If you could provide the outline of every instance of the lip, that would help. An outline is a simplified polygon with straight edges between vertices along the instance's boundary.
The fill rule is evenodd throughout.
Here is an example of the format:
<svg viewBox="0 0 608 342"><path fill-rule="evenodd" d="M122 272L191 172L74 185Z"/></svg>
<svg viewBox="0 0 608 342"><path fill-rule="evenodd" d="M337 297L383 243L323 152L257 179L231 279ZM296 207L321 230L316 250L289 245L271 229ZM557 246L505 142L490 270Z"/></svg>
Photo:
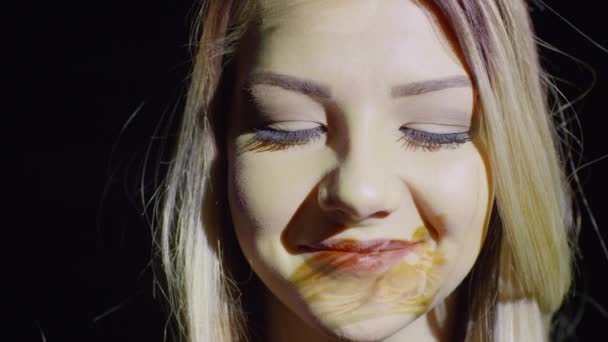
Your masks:
<svg viewBox="0 0 608 342"><path fill-rule="evenodd" d="M327 241L311 245L299 245L299 250L306 252L327 251L366 254L377 253L406 249L410 249L422 241L418 241L414 242L401 240L393 240L381 239L361 241L350 239L342 239L340 240Z"/></svg>
<svg viewBox="0 0 608 342"><path fill-rule="evenodd" d="M312 245L299 245L301 251L313 254L309 262L317 267L321 270L331 269L350 272L359 275L365 275L376 274L384 271L403 260L407 254L413 252L415 246L421 243L422 241L413 242L401 240L388 240L384 239L361 241L347 239L319 243Z"/></svg>

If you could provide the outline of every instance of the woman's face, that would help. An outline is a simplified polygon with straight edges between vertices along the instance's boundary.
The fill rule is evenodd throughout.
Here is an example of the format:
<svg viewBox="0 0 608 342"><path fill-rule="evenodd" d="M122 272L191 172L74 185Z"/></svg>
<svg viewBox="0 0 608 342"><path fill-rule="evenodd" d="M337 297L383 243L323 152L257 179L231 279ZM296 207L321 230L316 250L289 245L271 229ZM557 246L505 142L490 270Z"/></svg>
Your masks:
<svg viewBox="0 0 608 342"><path fill-rule="evenodd" d="M450 42L427 8L413 1L324 1L262 1L262 24L247 35L240 54L228 143L228 186L230 210L239 243L248 262L273 295L305 322L328 334L356 340L382 339L395 334L446 298L470 271L482 246L489 204L488 174L479 150L474 146L470 132L473 115L473 92L468 74Z"/></svg>

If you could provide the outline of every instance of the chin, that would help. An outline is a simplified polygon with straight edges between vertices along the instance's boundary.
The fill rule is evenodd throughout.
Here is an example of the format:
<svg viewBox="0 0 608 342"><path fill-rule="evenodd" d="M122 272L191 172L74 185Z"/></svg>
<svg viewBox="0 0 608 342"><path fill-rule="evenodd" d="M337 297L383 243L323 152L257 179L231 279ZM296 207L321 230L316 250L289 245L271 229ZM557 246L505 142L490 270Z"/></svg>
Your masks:
<svg viewBox="0 0 608 342"><path fill-rule="evenodd" d="M325 330L325 334L327 334L342 341L355 342L376 342L385 340L406 327L416 320L418 316L414 314L402 314L372 318L356 322Z"/></svg>

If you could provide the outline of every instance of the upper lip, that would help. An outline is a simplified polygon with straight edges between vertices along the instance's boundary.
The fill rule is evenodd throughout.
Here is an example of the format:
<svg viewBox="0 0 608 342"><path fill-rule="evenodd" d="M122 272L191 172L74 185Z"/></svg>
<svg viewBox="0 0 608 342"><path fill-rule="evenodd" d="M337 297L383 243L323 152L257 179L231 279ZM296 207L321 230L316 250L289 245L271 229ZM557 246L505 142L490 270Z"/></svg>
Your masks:
<svg viewBox="0 0 608 342"><path fill-rule="evenodd" d="M326 241L310 245L299 245L299 248L304 251L312 252L317 251L331 251L357 253L367 253L382 252L405 249L406 248L410 248L421 241L414 242L402 240L393 240L381 239L361 241L349 239L338 240Z"/></svg>

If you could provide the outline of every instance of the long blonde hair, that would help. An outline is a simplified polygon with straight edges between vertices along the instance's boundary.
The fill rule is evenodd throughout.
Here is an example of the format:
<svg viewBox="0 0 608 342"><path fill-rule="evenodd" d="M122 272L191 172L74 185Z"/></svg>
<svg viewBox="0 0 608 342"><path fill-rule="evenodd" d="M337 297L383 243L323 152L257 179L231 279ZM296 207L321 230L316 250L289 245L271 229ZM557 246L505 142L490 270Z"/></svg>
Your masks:
<svg viewBox="0 0 608 342"><path fill-rule="evenodd" d="M465 341L543 341L548 339L552 317L560 306L570 287L572 270L570 236L572 224L570 189L566 180L558 137L547 104L549 79L539 66L538 55L526 3L522 0L433 0L431 4L439 10L457 39L467 67L471 72L476 91L479 142L486 156L495 191L494 204L485 245L473 269L460 288L467 314L461 315L459 328ZM232 231L225 198L225 158L223 151L223 134L230 101L230 84L233 80L233 63L240 39L258 15L257 0L203 0L192 32L196 50L186 105L172 162L162 190L156 243L164 271L166 295L182 341L244 341L250 339L250 325L242 308L239 286L235 282L232 258L240 256Z"/></svg>

